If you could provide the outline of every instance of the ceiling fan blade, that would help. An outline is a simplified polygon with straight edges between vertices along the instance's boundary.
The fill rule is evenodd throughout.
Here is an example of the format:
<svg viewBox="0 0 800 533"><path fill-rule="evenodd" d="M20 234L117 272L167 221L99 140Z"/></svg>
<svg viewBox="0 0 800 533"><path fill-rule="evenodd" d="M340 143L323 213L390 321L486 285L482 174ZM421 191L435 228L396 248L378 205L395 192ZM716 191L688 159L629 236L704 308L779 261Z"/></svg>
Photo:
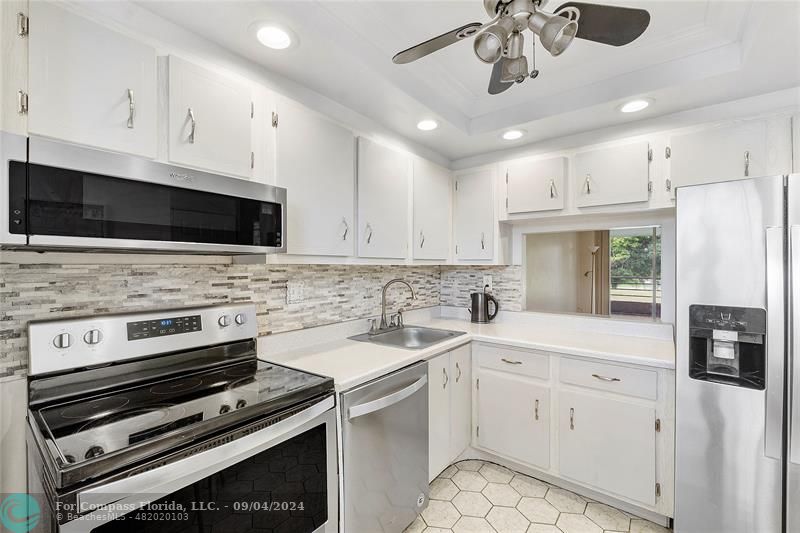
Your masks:
<svg viewBox="0 0 800 533"><path fill-rule="evenodd" d="M614 46L622 46L630 43L644 33L650 22L650 15L647 10L578 2L567 2L559 7L555 12L557 13L567 7L577 8L580 12L576 37L582 39L588 40Z"/></svg>
<svg viewBox="0 0 800 533"><path fill-rule="evenodd" d="M505 56L494 64L488 88L489 94L495 95L503 92L512 86L515 82L502 82L501 79L503 67L502 69L503 62L506 61Z"/></svg>
<svg viewBox="0 0 800 533"><path fill-rule="evenodd" d="M473 36L482 25L481 23L470 23L440 35L400 52L395 55L392 60L396 64L404 64L409 63L461 40L465 38Z"/></svg>

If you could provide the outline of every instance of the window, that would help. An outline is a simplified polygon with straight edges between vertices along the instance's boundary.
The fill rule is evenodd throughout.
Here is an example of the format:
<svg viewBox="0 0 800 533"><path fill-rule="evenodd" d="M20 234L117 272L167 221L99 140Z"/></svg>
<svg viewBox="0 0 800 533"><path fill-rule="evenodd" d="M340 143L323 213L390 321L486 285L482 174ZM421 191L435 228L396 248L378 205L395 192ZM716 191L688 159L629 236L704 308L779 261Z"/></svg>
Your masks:
<svg viewBox="0 0 800 533"><path fill-rule="evenodd" d="M610 315L644 316L656 319L661 317L661 242L660 227L650 228L631 228L610 230L609 240L610 308Z"/></svg>

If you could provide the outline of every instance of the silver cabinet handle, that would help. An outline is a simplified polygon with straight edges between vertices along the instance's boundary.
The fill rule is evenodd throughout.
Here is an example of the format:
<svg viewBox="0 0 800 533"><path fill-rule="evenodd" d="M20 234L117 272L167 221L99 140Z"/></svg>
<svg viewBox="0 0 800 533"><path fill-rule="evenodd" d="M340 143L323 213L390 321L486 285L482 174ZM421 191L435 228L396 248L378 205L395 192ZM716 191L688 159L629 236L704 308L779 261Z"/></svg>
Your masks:
<svg viewBox="0 0 800 533"><path fill-rule="evenodd" d="M457 369L456 383L459 383L462 373L458 362L456 362L456 371Z"/></svg>
<svg viewBox="0 0 800 533"><path fill-rule="evenodd" d="M500 359L507 364L517 365L521 365L523 363L520 361L507 359L505 358Z"/></svg>
<svg viewBox="0 0 800 533"><path fill-rule="evenodd" d="M191 128L189 133L188 142L194 145L195 141L196 122L192 107L188 107L188 117L191 122Z"/></svg>
<svg viewBox="0 0 800 533"><path fill-rule="evenodd" d="M613 377L609 377L596 374L592 374L592 378L593 377L599 380L609 382L618 382L622 380L619 378Z"/></svg>
<svg viewBox="0 0 800 533"><path fill-rule="evenodd" d="M448 377L446 369L443 368L443 389L446 388L447 385L449 381L449 377Z"/></svg>
<svg viewBox="0 0 800 533"><path fill-rule="evenodd" d="M370 244L373 235L373 231L371 226L368 222L365 227L365 231L369 232L368 233L366 241L367 244Z"/></svg>
<svg viewBox="0 0 800 533"><path fill-rule="evenodd" d="M423 231L420 231L420 248L423 248L425 241L425 237Z"/></svg>
<svg viewBox="0 0 800 533"><path fill-rule="evenodd" d="M129 114L127 122L127 128L132 129L134 128L135 106L134 92L131 88L127 90L127 95L129 103Z"/></svg>
<svg viewBox="0 0 800 533"><path fill-rule="evenodd" d="M750 153L747 149L744 153L744 175L745 177L749 177L750 157Z"/></svg>
<svg viewBox="0 0 800 533"><path fill-rule="evenodd" d="M591 194L591 174L586 173L586 176L584 184L584 189L585 187L586 194Z"/></svg>
<svg viewBox="0 0 800 533"><path fill-rule="evenodd" d="M552 199L556 198L557 194L557 190L553 179L552 178L549 182L549 194L551 199Z"/></svg>
<svg viewBox="0 0 800 533"><path fill-rule="evenodd" d="M535 413L535 420L539 420L539 399L535 400L534 415Z"/></svg>
<svg viewBox="0 0 800 533"><path fill-rule="evenodd" d="M485 235L483 231L481 234L481 249L484 250L485 250Z"/></svg>
<svg viewBox="0 0 800 533"><path fill-rule="evenodd" d="M347 222L346 218L343 217L342 222L345 226L344 231L342 235L342 240L345 241L347 240L347 236L349 231L349 225Z"/></svg>
<svg viewBox="0 0 800 533"><path fill-rule="evenodd" d="M570 430L574 430L575 429L574 420L574 408L570 408Z"/></svg>

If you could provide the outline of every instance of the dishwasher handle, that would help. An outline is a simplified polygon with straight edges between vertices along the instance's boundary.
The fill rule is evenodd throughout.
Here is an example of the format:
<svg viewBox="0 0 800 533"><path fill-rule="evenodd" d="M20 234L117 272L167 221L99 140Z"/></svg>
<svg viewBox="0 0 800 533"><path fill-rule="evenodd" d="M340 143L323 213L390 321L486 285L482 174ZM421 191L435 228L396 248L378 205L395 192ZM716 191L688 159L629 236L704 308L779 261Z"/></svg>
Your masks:
<svg viewBox="0 0 800 533"><path fill-rule="evenodd" d="M381 410L397 403L409 397L421 389L426 385L428 380L427 375L426 374L410 385L393 393L372 401L350 407L348 410L348 420L352 420L358 417L372 413L376 411Z"/></svg>

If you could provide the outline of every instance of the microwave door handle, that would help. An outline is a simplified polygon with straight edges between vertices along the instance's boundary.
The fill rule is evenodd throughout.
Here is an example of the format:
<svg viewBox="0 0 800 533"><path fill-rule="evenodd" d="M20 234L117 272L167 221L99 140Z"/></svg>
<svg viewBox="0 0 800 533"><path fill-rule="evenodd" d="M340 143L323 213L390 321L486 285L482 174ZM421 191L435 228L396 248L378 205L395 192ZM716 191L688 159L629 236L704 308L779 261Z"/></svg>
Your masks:
<svg viewBox="0 0 800 533"><path fill-rule="evenodd" d="M790 399L790 413L791 417L790 424L789 461L800 466L800 333L798 333L798 324L800 324L800 225L792 225L790 229L789 239L790 253L789 271L791 287L790 299L792 312L791 347L790 355L792 363L792 395Z"/></svg>
<svg viewBox="0 0 800 533"><path fill-rule="evenodd" d="M424 387L427 383L427 375L424 375L409 386L375 400L361 404L353 406L348 409L348 420L352 421L353 419L384 409L401 401L412 395Z"/></svg>
<svg viewBox="0 0 800 533"><path fill-rule="evenodd" d="M143 473L84 490L78 493L77 498L79 507L88 506L97 507L107 505L131 497L137 498L136 502L144 505L187 486L267 449L277 440L318 417L334 407L333 397L328 397L296 415L234 441Z"/></svg>
<svg viewBox="0 0 800 533"><path fill-rule="evenodd" d="M782 459L783 427L784 355L785 351L784 336L784 284L783 280L784 270L783 243L784 227L768 227L765 232L767 297L766 379L765 446L765 456L775 459Z"/></svg>

